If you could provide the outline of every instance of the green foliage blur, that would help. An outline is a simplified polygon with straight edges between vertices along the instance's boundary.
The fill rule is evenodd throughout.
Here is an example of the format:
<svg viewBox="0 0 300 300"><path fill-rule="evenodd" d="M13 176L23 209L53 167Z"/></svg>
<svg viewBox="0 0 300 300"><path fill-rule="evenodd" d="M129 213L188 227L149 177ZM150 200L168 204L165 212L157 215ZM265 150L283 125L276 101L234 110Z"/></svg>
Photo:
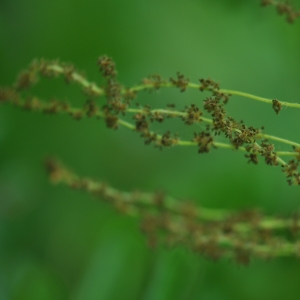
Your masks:
<svg viewBox="0 0 300 300"><path fill-rule="evenodd" d="M242 152L217 149L208 154L197 154L197 149L178 147L160 150L144 145L138 134L122 128L116 131L107 129L102 120L86 119L77 122L66 116L47 116L4 105L0 106L0 299L76 299L145 299L214 299L300 299L299 275L300 263L292 259L279 259L275 261L253 261L247 268L228 261L211 262L186 249L149 248L136 220L119 214L106 204L98 201L86 194L50 184L41 163L47 155L54 155L81 175L101 179L122 190L164 191L181 199L192 199L202 206L236 209L259 207L267 213L278 215L291 213L300 207L300 187L289 187L279 168L267 166L262 162L256 166L248 164ZM57 59L74 63L92 81L101 84L102 80L96 65L97 58L105 53L116 61L120 82L127 86L139 83L144 77L156 72L167 78L174 76L179 71L196 83L200 77L209 77L219 82L222 88L233 89L290 102L300 102L300 19L291 26L271 8L260 8L259 1L233 0L214 1L204 0L127 1L61 0L42 1L36 0L0 0L0 86L13 84L19 71L36 58ZM228 105L228 111L234 117L256 127L265 126L266 132L299 142L299 111L290 108L282 110L278 117L268 105L237 97L233 97ZM137 102L159 108L162 103L175 103L180 110L190 103L201 103L205 95L195 91L188 91L182 94L174 89L169 91L163 90L152 94L140 93ZM78 86L67 86L60 80L43 80L33 92L45 98L57 97L80 106L86 100ZM180 135L189 136L189 127L174 125Z"/></svg>

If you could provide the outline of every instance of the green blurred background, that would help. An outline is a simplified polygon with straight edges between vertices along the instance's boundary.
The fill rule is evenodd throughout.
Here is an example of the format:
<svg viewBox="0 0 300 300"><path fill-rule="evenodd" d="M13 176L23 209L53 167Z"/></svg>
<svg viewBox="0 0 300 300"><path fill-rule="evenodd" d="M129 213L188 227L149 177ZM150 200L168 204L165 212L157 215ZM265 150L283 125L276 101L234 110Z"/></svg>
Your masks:
<svg viewBox="0 0 300 300"><path fill-rule="evenodd" d="M280 169L262 164L256 166L247 164L243 153L219 149L209 154L198 155L196 149L177 147L161 151L145 146L137 134L122 128L116 131L108 130L103 121L88 120L75 121L66 116L47 116L37 113L26 113L16 108L3 105L0 109L0 299L213 299L300 299L300 263L291 258L267 262L254 260L248 267L242 267L224 260L214 263L184 249L148 249L137 220L118 214L111 207L93 200L89 195L49 184L41 163L46 155L55 155L80 174L104 180L119 189L152 191L161 189L178 198L188 198L207 207L240 208L261 207L265 212L280 215L298 210L300 201L299 187L289 187ZM222 88L240 90L262 96L294 102L300 101L300 19L293 25L288 24L271 8L260 9L259 1L235 0L212 1L206 0L125 1L63 0L0 0L0 85L8 85L14 82L17 73L35 58L59 59L73 63L80 69L85 71L89 79L98 83L102 82L96 66L97 57L106 53L116 61L120 81L127 86L139 83L146 75L156 72L168 78L180 71L194 82L203 77L210 77L220 82ZM299 141L299 111L287 108L277 116L267 105L234 96L228 105L228 110L232 116L256 127L265 126L267 133ZM162 90L154 94L141 93L137 101L142 104L176 103L179 109L190 103L200 103L206 95L191 90L181 95L177 90ZM60 79L42 83L36 92L45 97L57 96L77 105L86 100L77 86L67 87ZM183 137L196 130L179 125L176 129Z"/></svg>

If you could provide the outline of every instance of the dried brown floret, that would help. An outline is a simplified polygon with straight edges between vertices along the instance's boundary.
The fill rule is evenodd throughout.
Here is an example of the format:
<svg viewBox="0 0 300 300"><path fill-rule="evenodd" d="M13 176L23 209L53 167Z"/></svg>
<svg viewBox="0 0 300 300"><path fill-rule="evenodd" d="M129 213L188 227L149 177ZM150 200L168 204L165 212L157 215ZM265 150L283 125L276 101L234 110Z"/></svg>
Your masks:
<svg viewBox="0 0 300 300"><path fill-rule="evenodd" d="M183 121L184 119L185 124L190 125L194 123L196 123L201 122L201 118L200 118L203 113L201 111L195 104L191 104L188 108L187 106L185 112L186 110L187 115L186 117L182 117Z"/></svg>
<svg viewBox="0 0 300 300"><path fill-rule="evenodd" d="M228 94L222 93L217 90L216 89L213 93L213 96L220 100L222 100L224 104L227 104L231 95L232 94Z"/></svg>
<svg viewBox="0 0 300 300"><path fill-rule="evenodd" d="M150 120L151 122L156 121L160 123L164 121L164 115L159 112L155 111L155 112L150 114Z"/></svg>
<svg viewBox="0 0 300 300"><path fill-rule="evenodd" d="M295 184L300 185L300 174L298 173L294 175L294 182Z"/></svg>
<svg viewBox="0 0 300 300"><path fill-rule="evenodd" d="M79 120L83 118L84 114L83 111L78 111L74 112L70 112L70 114L75 120Z"/></svg>
<svg viewBox="0 0 300 300"><path fill-rule="evenodd" d="M200 91L208 90L210 91L214 91L219 90L219 84L214 81L210 79L202 79L204 78L200 79L199 80L201 84L199 90L200 88Z"/></svg>
<svg viewBox="0 0 300 300"><path fill-rule="evenodd" d="M245 126L247 125L242 124L240 129L238 130L240 131L235 131L235 136L231 141L235 147L236 149L241 146L245 143L251 143L253 142L256 135L258 134L259 130L256 129L251 126L249 127Z"/></svg>
<svg viewBox="0 0 300 300"><path fill-rule="evenodd" d="M204 109L208 112L216 119L222 119L226 116L226 112L224 108L224 105L215 97L209 97L204 100Z"/></svg>
<svg viewBox="0 0 300 300"><path fill-rule="evenodd" d="M152 74L142 80L142 84L146 85L150 85L152 87L157 90L160 89L161 85L166 83L166 80L162 79L161 75L154 73L156 74ZM151 89L150 90L151 92Z"/></svg>
<svg viewBox="0 0 300 300"><path fill-rule="evenodd" d="M246 151L254 153L259 153L261 152L261 148L256 142L252 142L254 143L251 143L246 146L245 147Z"/></svg>
<svg viewBox="0 0 300 300"><path fill-rule="evenodd" d="M119 99L122 98L121 94L122 86L115 80L111 78L110 77L107 81L107 84L105 88L105 91L108 102L115 99Z"/></svg>
<svg viewBox="0 0 300 300"><path fill-rule="evenodd" d="M48 106L43 109L43 112L47 114L53 114L58 113L58 112L60 109L61 105L59 101L55 99L52 99L50 103L49 104Z"/></svg>
<svg viewBox="0 0 300 300"><path fill-rule="evenodd" d="M170 104L167 104L167 108L169 109L173 109L177 106L176 105L172 103L168 103Z"/></svg>
<svg viewBox="0 0 300 300"><path fill-rule="evenodd" d="M135 121L136 126L136 130L140 132L147 132L149 128L149 123L144 114L138 113L133 116L133 118L136 122Z"/></svg>
<svg viewBox="0 0 300 300"><path fill-rule="evenodd" d="M37 74L28 70L21 72L18 77L15 86L17 90L24 90L28 89L34 84L37 82Z"/></svg>
<svg viewBox="0 0 300 300"><path fill-rule="evenodd" d="M176 135L172 137L171 133L172 132L168 131L164 134L163 134L161 139L159 140L157 145L161 148L161 146L168 147L169 147L178 143L178 136Z"/></svg>
<svg viewBox="0 0 300 300"><path fill-rule="evenodd" d="M267 141L266 139L262 141L260 145L261 146L260 153L261 155L265 157L265 160L266 164L271 165L278 165L276 153L273 151L275 147L274 146L273 144L268 143L268 139Z"/></svg>
<svg viewBox="0 0 300 300"><path fill-rule="evenodd" d="M296 173L297 175L299 164L299 162L294 160L290 160L283 168L283 172L286 173L286 174L288 178L293 177Z"/></svg>
<svg viewBox="0 0 300 300"><path fill-rule="evenodd" d="M137 94L137 92L128 88L127 88L123 96L124 96L124 101L128 104L130 104L132 100L134 100L136 98Z"/></svg>
<svg viewBox="0 0 300 300"><path fill-rule="evenodd" d="M108 128L117 129L118 127L118 117L115 115L111 114L111 113L107 105L103 107L103 111L105 115L105 121Z"/></svg>
<svg viewBox="0 0 300 300"><path fill-rule="evenodd" d="M219 99L215 97L210 97L204 100L204 109L208 112L210 113L213 118L213 130L215 131L215 135L219 135L222 132L226 132L226 134L230 135L230 130L232 130L228 128L228 124L226 120L226 112L224 108L224 104L223 103L219 103ZM233 118L229 121L232 122Z"/></svg>
<svg viewBox="0 0 300 300"><path fill-rule="evenodd" d="M280 102L278 100L274 99L273 101L272 99L272 107L276 113L277 114L279 113L282 108L282 106Z"/></svg>
<svg viewBox="0 0 300 300"><path fill-rule="evenodd" d="M118 118L116 116L112 115L106 115L105 120L107 127L115 129L119 128L118 127Z"/></svg>
<svg viewBox="0 0 300 300"><path fill-rule="evenodd" d="M96 104L95 100L87 100L85 107L86 111L86 115L89 117L92 117L97 114L98 108L96 105Z"/></svg>
<svg viewBox="0 0 300 300"><path fill-rule="evenodd" d="M104 77L108 78L112 78L116 77L117 73L115 66L115 64L111 57L105 56L100 56L98 60L98 65Z"/></svg>
<svg viewBox="0 0 300 300"><path fill-rule="evenodd" d="M66 103L56 99L52 99L49 104L48 102L46 106L44 103L44 105L40 107L42 111L43 112L47 114L55 114L61 112L70 112L70 108L69 104Z"/></svg>
<svg viewBox="0 0 300 300"><path fill-rule="evenodd" d="M18 105L20 98L19 93L13 88L10 87L6 88L0 88L0 103L8 102L12 103L16 105Z"/></svg>
<svg viewBox="0 0 300 300"><path fill-rule="evenodd" d="M207 153L209 152L211 147L212 147L216 148L213 143L213 138L210 134L209 132L205 132L203 131L199 133L194 133L194 137L193 141L197 143L198 145L198 153Z"/></svg>
<svg viewBox="0 0 300 300"><path fill-rule="evenodd" d="M55 159L51 157L47 157L49 158L45 159L44 164L45 167L49 177L51 181L56 182L60 181L62 176L63 176L63 169L59 162Z"/></svg>
<svg viewBox="0 0 300 300"><path fill-rule="evenodd" d="M75 70L74 66L72 65L68 65L64 67L64 70L65 82L69 84L69 83L73 81L73 74Z"/></svg>
<svg viewBox="0 0 300 300"><path fill-rule="evenodd" d="M249 153L251 154L245 154L245 157L248 158L249 158L248 161L248 163L258 164L258 159L257 154L253 153Z"/></svg>
<svg viewBox="0 0 300 300"><path fill-rule="evenodd" d="M232 134L235 129L238 128L238 123L231 117L227 117L223 122L222 120L223 127L223 131L225 135L225 137L229 138L231 141L232 137Z"/></svg>
<svg viewBox="0 0 300 300"><path fill-rule="evenodd" d="M298 155L296 157L299 162L300 160L300 147L297 147L293 146L294 151L298 153Z"/></svg>
<svg viewBox="0 0 300 300"><path fill-rule="evenodd" d="M294 21L297 17L297 12L287 3L278 3L276 8L279 15L286 15L287 21L291 23L295 22Z"/></svg>
<svg viewBox="0 0 300 300"><path fill-rule="evenodd" d="M290 23L293 23L299 16L300 18L300 13L299 9L298 12L294 7L290 5L288 1L282 2L271 0L261 0L261 5L263 6L274 5L279 15L284 15L286 16L286 20Z"/></svg>
<svg viewBox="0 0 300 300"><path fill-rule="evenodd" d="M23 108L27 110L39 110L41 107L41 102L38 98L33 96L34 97L29 97L24 101Z"/></svg>
<svg viewBox="0 0 300 300"><path fill-rule="evenodd" d="M45 61L47 60L38 60L40 61L35 61L36 65L38 65L39 70L39 74L44 77L51 78L59 76L60 73L56 70L53 68L50 67L54 65L60 66L61 65L59 61L60 60Z"/></svg>
<svg viewBox="0 0 300 300"><path fill-rule="evenodd" d="M184 75L179 72L177 72L177 79L173 79L171 76L170 81L174 86L175 86L179 88L181 92L184 92L186 89L189 82L189 79L184 77Z"/></svg>
<svg viewBox="0 0 300 300"><path fill-rule="evenodd" d="M142 138L144 138L145 144L148 145L152 143L153 143L157 142L158 138L157 139L157 134L147 131L145 133L144 131L141 135Z"/></svg>
<svg viewBox="0 0 300 300"><path fill-rule="evenodd" d="M109 102L109 106L111 110L115 112L116 114L123 113L121 114L125 115L128 105L128 104L125 103L120 99L114 99Z"/></svg>
<svg viewBox="0 0 300 300"><path fill-rule="evenodd" d="M273 3L273 0L261 0L261 6L267 6Z"/></svg>

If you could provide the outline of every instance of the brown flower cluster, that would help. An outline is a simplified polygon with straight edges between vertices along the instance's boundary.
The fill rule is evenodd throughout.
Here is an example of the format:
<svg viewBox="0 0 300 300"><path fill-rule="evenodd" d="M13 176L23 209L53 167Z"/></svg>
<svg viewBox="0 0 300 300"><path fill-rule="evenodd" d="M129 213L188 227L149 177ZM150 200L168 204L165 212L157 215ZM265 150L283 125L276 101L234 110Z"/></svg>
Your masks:
<svg viewBox="0 0 300 300"><path fill-rule="evenodd" d="M182 116L182 120L183 120L185 124L190 125L201 122L201 115L203 115L203 114L199 107L198 108L195 104L191 104L191 105L186 107L186 116Z"/></svg>
<svg viewBox="0 0 300 300"><path fill-rule="evenodd" d="M142 84L145 85L147 90L150 91L154 90L158 90L162 87L161 86L165 85L168 81L162 78L161 75L154 73L156 74L152 74L142 80Z"/></svg>
<svg viewBox="0 0 300 300"><path fill-rule="evenodd" d="M212 130L214 133L214 135L219 135L223 133L225 137L229 139L229 140L236 149L244 145L249 146L249 144L253 144L260 130L255 128L251 126L246 126L242 121L238 122L232 117L227 115L227 113L225 109L225 105L228 101L230 95L226 95L219 92L219 85L216 84L209 80L210 84L211 85L218 88L215 90L210 90L213 92L213 96L209 97L204 100L204 108L212 117L213 122L212 126ZM249 152L253 149L247 148ZM202 82L206 82L204 79ZM201 88L203 91L203 86Z"/></svg>
<svg viewBox="0 0 300 300"><path fill-rule="evenodd" d="M284 2L272 0L261 0L261 5L263 6L267 6L271 5L275 6L278 14L280 15L284 15L286 18L287 22L292 23L298 18L300 17L300 10L297 10L287 1Z"/></svg>
<svg viewBox="0 0 300 300"><path fill-rule="evenodd" d="M279 113L282 108L282 106L280 102L276 99L272 100L272 106L274 110L276 113L276 114L280 114Z"/></svg>
<svg viewBox="0 0 300 300"><path fill-rule="evenodd" d="M198 153L208 153L212 147L216 148L214 144L213 143L213 138L209 132L205 132L203 131L199 133L198 134L194 133L195 136L193 140L194 141L197 143L198 147Z"/></svg>
<svg viewBox="0 0 300 300"><path fill-rule="evenodd" d="M184 75L179 72L177 72L177 79L173 79L171 76L170 81L174 86L175 86L179 88L181 92L184 92L186 89L189 82L189 79L184 77Z"/></svg>

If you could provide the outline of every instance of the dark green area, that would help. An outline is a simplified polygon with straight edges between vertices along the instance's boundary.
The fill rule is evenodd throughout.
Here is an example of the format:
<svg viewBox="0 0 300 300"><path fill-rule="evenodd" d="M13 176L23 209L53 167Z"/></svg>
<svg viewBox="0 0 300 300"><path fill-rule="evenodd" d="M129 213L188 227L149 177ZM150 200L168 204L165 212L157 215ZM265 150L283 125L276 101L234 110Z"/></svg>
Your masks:
<svg viewBox="0 0 300 300"><path fill-rule="evenodd" d="M138 134L122 128L117 131L108 130L103 121L87 120L75 121L66 116L46 116L3 105L0 109L0 299L146 299L214 299L299 299L299 261L284 259L269 262L255 261L247 267L241 267L226 261L212 263L184 249L149 249L140 231L137 220L122 216L104 203L99 203L86 194L50 185L41 163L46 155L54 155L80 174L101 179L120 189L130 191L136 189L151 191L162 189L176 197L194 199L196 203L209 207L239 208L260 207L266 212L280 215L297 210L300 202L300 187L289 187L279 168L269 167L262 163L257 166L247 164L242 152L218 149L208 154L197 155L197 149L178 147L161 151L144 145ZM156 71L168 79L179 71L195 82L204 76L220 82L221 88L234 89L284 101L299 102L300 62L300 19L293 25L288 24L271 8L260 8L259 1L216 1L200 0L130 1L1 0L0 8L0 86L8 85L14 82L17 73L35 58L59 59L74 63L92 81L103 82L95 64L99 55L107 54L116 61L120 81L128 86L138 83L143 78ZM286 108L278 116L267 105L238 97L230 99L228 110L233 117L255 127L265 125L267 133L299 142L299 110ZM182 94L177 91L162 90L154 94L141 93L136 101L143 104L175 103L180 110L190 103L200 103L205 96L193 90ZM36 92L45 98L57 97L78 105L85 102L85 98L77 86L67 86L58 81L42 82ZM188 137L197 127L190 129L179 124L175 130Z"/></svg>

